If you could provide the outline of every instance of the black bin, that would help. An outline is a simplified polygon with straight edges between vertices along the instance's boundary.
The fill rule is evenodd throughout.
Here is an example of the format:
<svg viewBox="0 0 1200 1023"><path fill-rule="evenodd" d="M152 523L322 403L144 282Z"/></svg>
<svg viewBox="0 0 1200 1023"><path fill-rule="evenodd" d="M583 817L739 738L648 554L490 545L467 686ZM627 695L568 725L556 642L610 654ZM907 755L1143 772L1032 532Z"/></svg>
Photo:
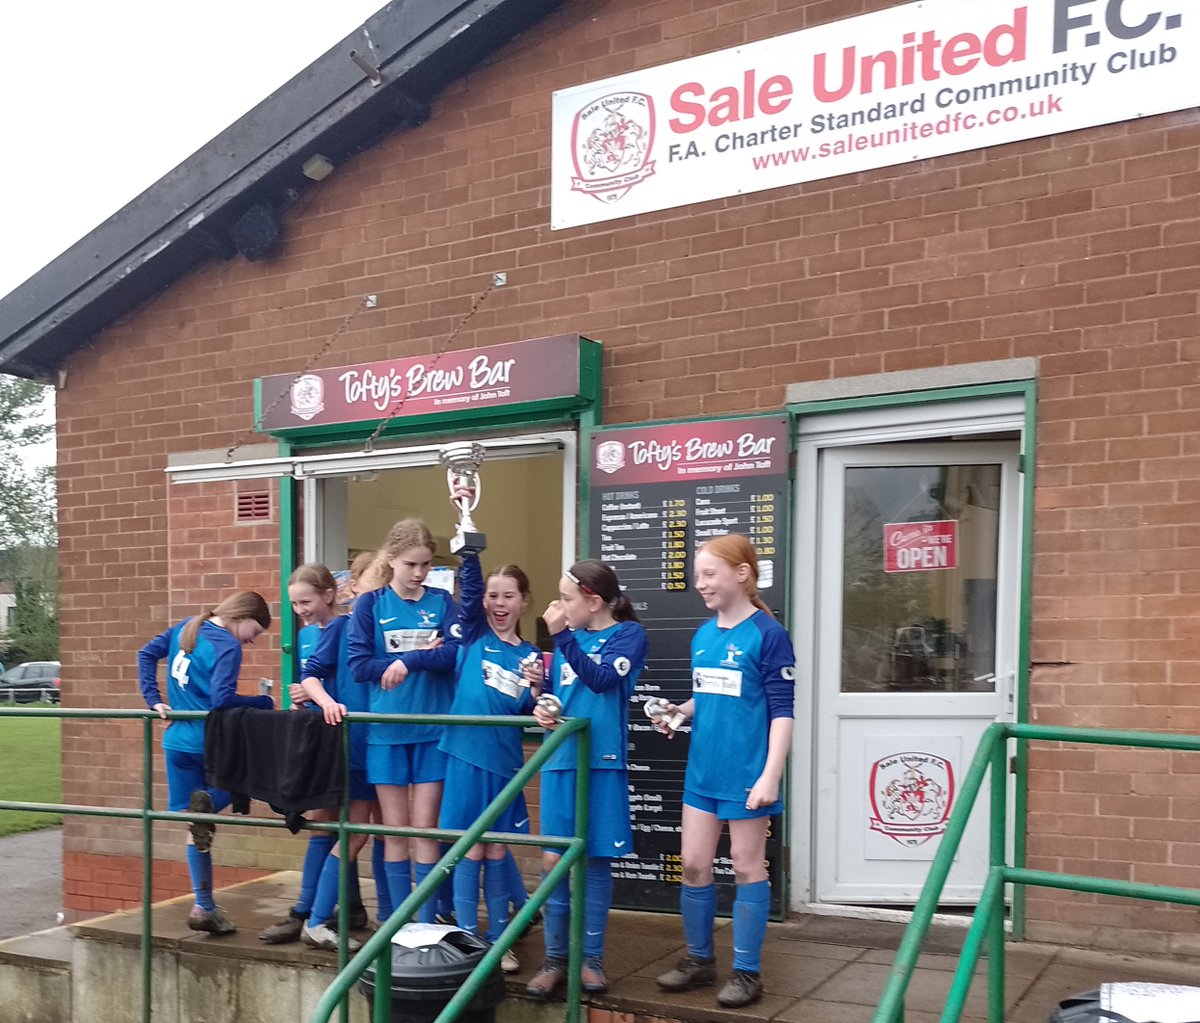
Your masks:
<svg viewBox="0 0 1200 1023"><path fill-rule="evenodd" d="M392 943L391 1023L432 1023L491 947L487 941L460 929L432 929L428 925L410 924L401 929L400 936L408 933L417 948ZM463 1023L494 1023L495 1009L505 998L505 982L499 970L494 969L459 1018ZM376 971L373 963L363 974L358 986L374 1010Z"/></svg>

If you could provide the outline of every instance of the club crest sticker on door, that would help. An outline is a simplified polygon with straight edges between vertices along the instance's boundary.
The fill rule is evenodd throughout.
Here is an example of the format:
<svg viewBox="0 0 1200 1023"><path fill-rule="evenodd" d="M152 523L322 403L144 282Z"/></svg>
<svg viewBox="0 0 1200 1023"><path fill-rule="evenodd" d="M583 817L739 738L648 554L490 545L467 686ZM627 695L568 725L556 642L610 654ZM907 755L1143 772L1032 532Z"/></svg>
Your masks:
<svg viewBox="0 0 1200 1023"><path fill-rule="evenodd" d="M878 858L910 858L914 852L917 858L931 858L937 843L920 852L916 851L944 833L954 801L956 784L954 762L958 754L956 738L946 736L911 739L909 748L897 750L895 736L868 738L866 742L870 767L867 773L869 813L868 822L867 856ZM881 743L892 748L884 755L879 755Z"/></svg>

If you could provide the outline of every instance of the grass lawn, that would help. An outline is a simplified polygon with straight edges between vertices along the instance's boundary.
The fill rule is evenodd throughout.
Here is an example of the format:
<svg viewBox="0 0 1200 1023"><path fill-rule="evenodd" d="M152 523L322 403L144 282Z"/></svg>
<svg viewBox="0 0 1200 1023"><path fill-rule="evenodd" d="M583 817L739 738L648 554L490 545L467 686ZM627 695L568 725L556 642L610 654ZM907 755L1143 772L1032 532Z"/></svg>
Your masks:
<svg viewBox="0 0 1200 1023"><path fill-rule="evenodd" d="M60 744L61 718L26 718L0 717L0 800L29 802L60 803L62 799ZM36 830L61 824L60 814L0 810L0 836Z"/></svg>

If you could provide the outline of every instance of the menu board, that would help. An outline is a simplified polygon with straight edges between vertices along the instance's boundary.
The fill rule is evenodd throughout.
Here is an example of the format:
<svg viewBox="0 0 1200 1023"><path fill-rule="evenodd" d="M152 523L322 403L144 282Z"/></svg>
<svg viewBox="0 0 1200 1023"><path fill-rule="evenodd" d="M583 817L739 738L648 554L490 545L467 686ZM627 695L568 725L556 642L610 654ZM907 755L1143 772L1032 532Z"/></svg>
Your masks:
<svg viewBox="0 0 1200 1023"><path fill-rule="evenodd" d="M711 615L691 586L693 552L711 537L735 532L748 536L758 553L760 595L783 622L787 569L788 417L770 416L600 430L591 436L589 553L614 567L649 636L649 658L630 707L629 778L635 854L614 861L614 904L622 908L677 910L681 878L680 821L690 725L670 739L653 730L642 706L646 698L659 695L679 704L691 696L690 643L696 628ZM774 916L782 913L782 821L774 817L767 848ZM735 885L726 836L721 837L715 868L719 912L731 911Z"/></svg>

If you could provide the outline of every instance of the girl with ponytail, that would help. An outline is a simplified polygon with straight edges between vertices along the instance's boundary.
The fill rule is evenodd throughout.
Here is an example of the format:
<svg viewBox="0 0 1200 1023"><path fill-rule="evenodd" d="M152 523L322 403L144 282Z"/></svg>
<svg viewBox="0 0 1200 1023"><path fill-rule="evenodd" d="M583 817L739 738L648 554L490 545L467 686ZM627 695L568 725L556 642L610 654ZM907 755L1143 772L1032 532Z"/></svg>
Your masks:
<svg viewBox="0 0 1200 1023"><path fill-rule="evenodd" d="M631 697L646 660L647 636L628 597L622 591L615 571L597 559L575 563L559 580L559 596L542 614L555 646L548 687L561 702L563 715L591 719L591 756L589 768L589 844L586 874L584 961L581 980L585 991L603 993L607 985L603 963L606 924L612 897L611 861L633 852L627 776L628 711ZM541 792L542 832L566 837L575 834L576 746L573 737L543 767ZM545 962L529 982L527 994L546 999L565 978L569 940L569 889L565 879L546 902L544 913ZM558 720L537 706L533 713L543 727L554 728ZM543 851L543 869L548 872L560 858L557 852Z"/></svg>
<svg viewBox="0 0 1200 1023"><path fill-rule="evenodd" d="M770 817L781 812L780 787L792 736L795 659L791 639L757 594L757 555L747 537L731 534L712 538L694 556L694 586L713 616L696 631L691 650L693 698L678 706L668 704L667 717L680 712L693 721L683 797L681 912L688 951L673 970L657 978L660 988L674 992L714 983L716 974L712 940L716 900L712 866L722 829L728 823L736 890L733 912L733 971L716 1000L727 1009L748 1005L761 998L760 956L771 902L764 855Z"/></svg>
<svg viewBox="0 0 1200 1023"><path fill-rule="evenodd" d="M271 625L271 613L263 596L250 590L234 594L198 616L180 622L146 644L137 655L140 689L148 707L165 719L169 710L208 711L236 705L271 709L274 705L270 696L243 697L236 692L243 646L251 644ZM229 793L206 786L204 763L204 720L173 721L162 735L167 772L169 811L212 814L229 805ZM196 902L188 918L189 928L219 936L234 933L237 929L213 900L211 848L215 825L195 821L189 825L187 860ZM156 677L159 661L167 660L168 703L162 699Z"/></svg>

